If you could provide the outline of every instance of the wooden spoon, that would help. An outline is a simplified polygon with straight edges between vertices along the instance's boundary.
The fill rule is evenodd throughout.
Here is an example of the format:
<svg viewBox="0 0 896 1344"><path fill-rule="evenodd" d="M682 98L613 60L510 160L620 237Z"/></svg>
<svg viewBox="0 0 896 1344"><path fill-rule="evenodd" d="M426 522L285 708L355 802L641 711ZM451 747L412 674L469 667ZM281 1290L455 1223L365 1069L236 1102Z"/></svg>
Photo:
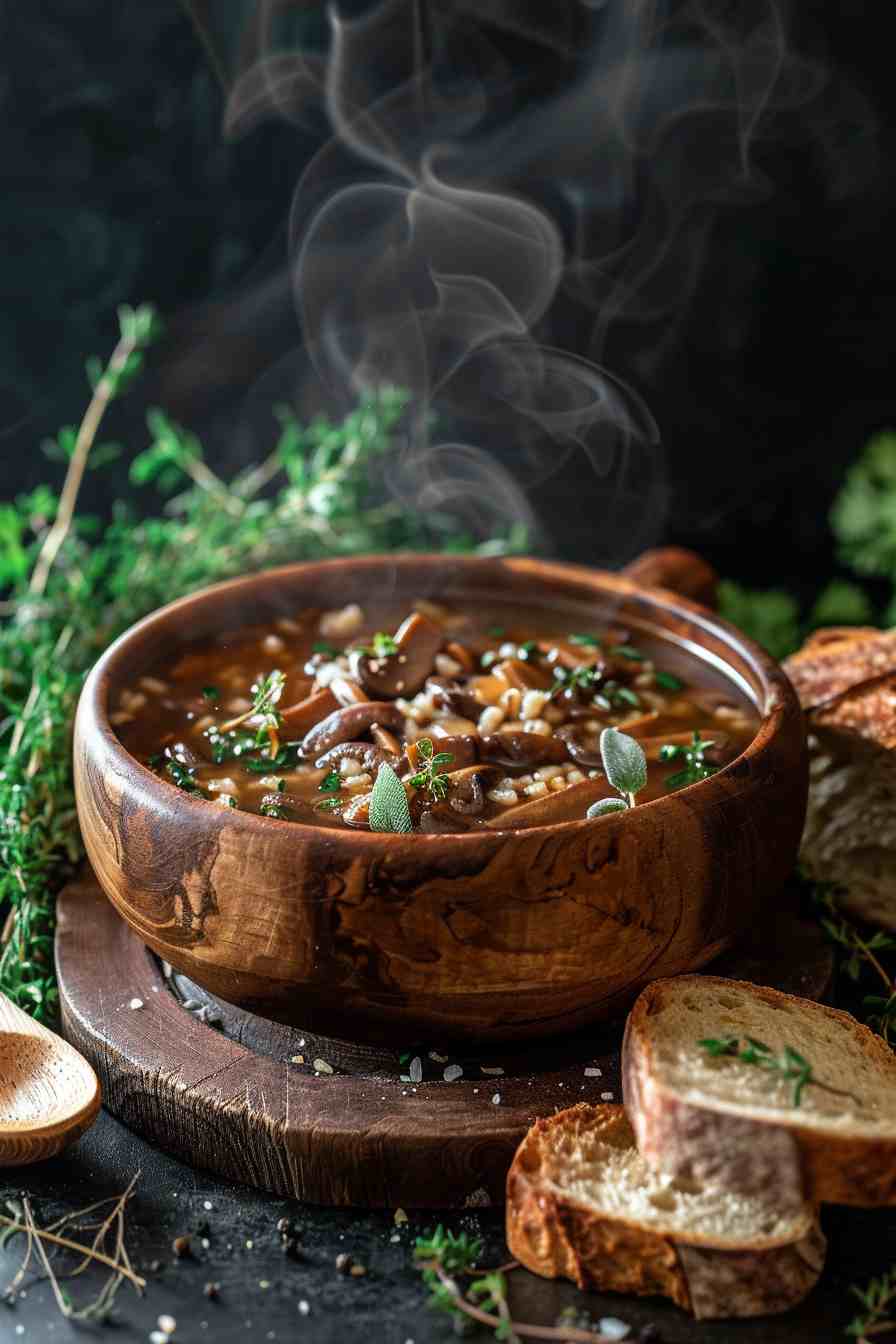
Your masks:
<svg viewBox="0 0 896 1344"><path fill-rule="evenodd" d="M84 1058L66 1041L37 1022L0 993L0 1167L24 1165L53 1156L87 1130L96 1118L101 1102L100 1087L96 1074Z"/></svg>

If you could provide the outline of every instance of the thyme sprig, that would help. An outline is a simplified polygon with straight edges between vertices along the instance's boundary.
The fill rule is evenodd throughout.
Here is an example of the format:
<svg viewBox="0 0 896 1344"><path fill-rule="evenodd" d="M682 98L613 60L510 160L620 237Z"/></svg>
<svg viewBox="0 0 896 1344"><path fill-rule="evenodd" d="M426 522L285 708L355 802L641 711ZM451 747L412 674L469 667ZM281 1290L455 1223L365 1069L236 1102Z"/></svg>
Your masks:
<svg viewBox="0 0 896 1344"><path fill-rule="evenodd" d="M451 1315L459 1334L471 1321L490 1327L496 1339L509 1344L524 1338L563 1342L567 1344L610 1344L610 1336L574 1326L539 1326L513 1320L507 1297L507 1273L519 1267L515 1261L496 1269L480 1270L477 1263L482 1251L482 1241L463 1232L455 1234L439 1225L434 1232L416 1239L413 1255L416 1267L421 1271L424 1283L429 1290L428 1307ZM472 1276L472 1281L465 1291L457 1280L462 1276Z"/></svg>
<svg viewBox="0 0 896 1344"><path fill-rule="evenodd" d="M882 955L896 951L896 936L879 930L867 935L845 916L838 904L839 889L833 883L817 883L812 886L811 897L821 926L827 935L841 950L841 970L856 983L860 980L864 971L869 970L884 987L884 995L865 995L862 1006L870 1011L866 1023L889 1043L896 1039L896 978L889 973L881 959Z"/></svg>
<svg viewBox="0 0 896 1344"><path fill-rule="evenodd" d="M860 1302L864 1310L847 1327L845 1333L855 1338L859 1344L870 1344L871 1337L896 1331L896 1266L883 1275L873 1279L863 1288L857 1284L850 1285L850 1291Z"/></svg>
<svg viewBox="0 0 896 1344"><path fill-rule="evenodd" d="M21 1287L34 1260L38 1269L38 1277L49 1280L58 1309L66 1319L85 1322L106 1321L111 1314L118 1290L124 1281L129 1281L141 1296L145 1287L145 1280L135 1272L126 1247L126 1207L139 1178L139 1171L121 1195L97 1201L85 1208L64 1216L44 1229L37 1226L29 1198L24 1195L20 1201L7 1201L6 1207L13 1216L0 1215L0 1249L4 1249L15 1235L25 1236L24 1260L3 1294L10 1300ZM97 1296L82 1307L76 1308L69 1293L59 1282L60 1278L73 1279L82 1274L92 1262L100 1264L111 1270ZM70 1233L82 1229L84 1219L111 1204L113 1208L95 1225L96 1231L89 1245L74 1239ZM61 1275L48 1256L46 1245L77 1254L80 1258L72 1269Z"/></svg>
<svg viewBox="0 0 896 1344"><path fill-rule="evenodd" d="M267 745L270 758L275 759L279 750L279 729L283 721L277 706L285 686L285 674L278 669L274 669L253 688L253 703L249 709L222 725L217 732L222 733L230 732L250 720L256 720L255 747Z"/></svg>
<svg viewBox="0 0 896 1344"><path fill-rule="evenodd" d="M407 548L471 550L470 539L451 535L452 521L442 514L422 514L395 501L379 502L370 492L378 464L395 440L408 398L392 387L370 392L340 424L321 417L303 426L289 407L275 407L275 442L269 456L226 481L206 464L199 440L158 410L149 417L149 445L131 461L131 480L168 496L163 512L140 520L124 502L116 505L111 519L79 518L76 506L84 473L110 456L109 446L96 441L106 408L138 372L144 351L159 330L151 307L120 310L121 336L103 373L92 366L92 394L80 428L62 431L51 451L68 459L64 483L58 495L44 485L0 507L0 586L6 620L0 632L0 749L5 757L0 777L0 918L4 917L0 986L16 1004L45 1022L55 1017L58 1003L52 953L56 896L84 855L75 813L70 746L74 711L86 673L109 642L149 611L207 584L289 561ZM223 754L252 749L239 732L217 736ZM522 547L526 540L515 530L510 542L488 542L488 551ZM282 747L260 772L281 765Z"/></svg>
<svg viewBox="0 0 896 1344"><path fill-rule="evenodd" d="M858 1102L854 1094L838 1089L815 1078L812 1065L794 1048L786 1044L777 1056L770 1046L750 1036L727 1035L722 1037L701 1039L696 1044L712 1058L730 1057L778 1076L793 1085L792 1104L796 1109L801 1105L803 1093L806 1087L811 1085L834 1095L846 1097Z"/></svg>
<svg viewBox="0 0 896 1344"><path fill-rule="evenodd" d="M419 768L410 778L409 783L416 789L426 789L433 801L442 801L447 795L450 781L439 771L453 763L453 754L444 752L435 753L432 739L423 736L414 744Z"/></svg>
<svg viewBox="0 0 896 1344"><path fill-rule="evenodd" d="M660 747L659 758L661 762L680 760L684 762L683 768L666 779L666 785L671 788L678 788L701 781L717 773L718 767L705 761L705 752L715 745L714 740L703 740L699 730L694 730L691 744L665 744Z"/></svg>

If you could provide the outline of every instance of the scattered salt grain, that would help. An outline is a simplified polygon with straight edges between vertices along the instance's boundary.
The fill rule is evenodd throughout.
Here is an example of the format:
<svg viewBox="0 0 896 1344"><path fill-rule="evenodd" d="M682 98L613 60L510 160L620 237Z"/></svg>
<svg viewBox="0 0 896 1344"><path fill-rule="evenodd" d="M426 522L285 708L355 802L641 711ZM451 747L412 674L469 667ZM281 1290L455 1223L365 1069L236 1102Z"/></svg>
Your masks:
<svg viewBox="0 0 896 1344"><path fill-rule="evenodd" d="M443 1072L443 1077L446 1082L451 1082L463 1077L463 1067L457 1064L447 1065Z"/></svg>
<svg viewBox="0 0 896 1344"><path fill-rule="evenodd" d="M501 1104L501 1094L496 1092L492 1097L492 1104L497 1105Z"/></svg>
<svg viewBox="0 0 896 1344"><path fill-rule="evenodd" d="M309 1315L311 1308L307 1300L303 1299L298 1302L298 1308L299 1314L305 1316Z"/></svg>
<svg viewBox="0 0 896 1344"><path fill-rule="evenodd" d="M627 1324L618 1318L607 1317L599 1319L598 1326L599 1332L608 1339L613 1340L621 1340L627 1338L630 1333L631 1327Z"/></svg>
<svg viewBox="0 0 896 1344"><path fill-rule="evenodd" d="M209 1211L213 1210L213 1204L207 1200L203 1202L203 1206L204 1210Z"/></svg>
<svg viewBox="0 0 896 1344"><path fill-rule="evenodd" d="M602 1070L598 1067L586 1067L583 1074L587 1077L602 1077Z"/></svg>
<svg viewBox="0 0 896 1344"><path fill-rule="evenodd" d="M166 1335L170 1335L175 1332L177 1324L175 1318L167 1314L163 1314L158 1317L157 1324L159 1329Z"/></svg>
<svg viewBox="0 0 896 1344"><path fill-rule="evenodd" d="M613 1094L611 1091L601 1092L601 1100L606 1101L613 1101Z"/></svg>
<svg viewBox="0 0 896 1344"><path fill-rule="evenodd" d="M422 1062L419 1057L414 1057L411 1061L409 1067L409 1080L413 1083L418 1083L422 1081L423 1073Z"/></svg>
<svg viewBox="0 0 896 1344"><path fill-rule="evenodd" d="M153 1330L149 1336L150 1344L168 1344L169 1336L168 1336L160 1330ZM17 1333L23 1333L23 1331L17 1331Z"/></svg>
<svg viewBox="0 0 896 1344"><path fill-rule="evenodd" d="M318 1058L313 1061L313 1067L316 1072L326 1074L333 1074L334 1072L333 1067L326 1061Z"/></svg>
<svg viewBox="0 0 896 1344"><path fill-rule="evenodd" d="M136 997L130 1000L128 1005L131 1010L138 1010L144 1008L144 1001Z"/></svg>

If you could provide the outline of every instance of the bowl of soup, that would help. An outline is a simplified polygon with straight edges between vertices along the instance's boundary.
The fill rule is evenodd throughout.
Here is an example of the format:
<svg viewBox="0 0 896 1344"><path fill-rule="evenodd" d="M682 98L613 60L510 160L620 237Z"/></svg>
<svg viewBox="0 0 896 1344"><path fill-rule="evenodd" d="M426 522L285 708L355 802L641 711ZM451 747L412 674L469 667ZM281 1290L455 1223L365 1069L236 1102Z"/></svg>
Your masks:
<svg viewBox="0 0 896 1344"><path fill-rule="evenodd" d="M83 691L75 732L76 791L88 855L102 888L147 946L214 994L267 1015L331 1033L376 1039L514 1038L567 1030L621 1011L649 980L706 965L762 915L794 862L804 816L807 780L802 717L786 677L762 650L709 611L671 592L586 568L531 559L401 555L301 564L215 586L155 612L120 638L96 665ZM618 796L602 768L601 737L608 727L638 740L647 759L647 782L627 809L598 816L601 800Z"/></svg>

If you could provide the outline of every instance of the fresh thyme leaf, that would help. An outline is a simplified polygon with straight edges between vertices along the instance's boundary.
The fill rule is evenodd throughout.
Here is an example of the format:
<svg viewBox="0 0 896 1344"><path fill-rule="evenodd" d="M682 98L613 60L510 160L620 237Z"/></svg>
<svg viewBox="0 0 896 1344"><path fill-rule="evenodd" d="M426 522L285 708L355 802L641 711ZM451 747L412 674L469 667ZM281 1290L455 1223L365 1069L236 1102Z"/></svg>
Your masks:
<svg viewBox="0 0 896 1344"><path fill-rule="evenodd" d="M675 789L701 781L717 773L718 767L705 762L704 753L715 745L714 740L703 740L698 729L692 733L692 741L690 745L676 744L664 744L660 747L659 758L661 762L680 760L684 762L684 769L666 778L667 787Z"/></svg>
<svg viewBox="0 0 896 1344"><path fill-rule="evenodd" d="M372 790L369 809L369 822L371 831L405 833L412 831L412 823L405 789L391 765L383 763L380 767Z"/></svg>
<svg viewBox="0 0 896 1344"><path fill-rule="evenodd" d="M342 803L341 799L335 798L327 798L315 802L314 805L315 810L326 811L335 810L341 807Z"/></svg>
<svg viewBox="0 0 896 1344"><path fill-rule="evenodd" d="M864 1309L846 1328L845 1333L866 1344L871 1337L896 1330L896 1275L896 1265L883 1276L872 1278L864 1289L856 1284L850 1285L850 1291L858 1300Z"/></svg>
<svg viewBox="0 0 896 1344"><path fill-rule="evenodd" d="M535 658L540 654L536 640L529 640L522 643L517 646L517 656L520 661L529 661Z"/></svg>
<svg viewBox="0 0 896 1344"><path fill-rule="evenodd" d="M599 638L593 634L583 633L576 633L568 635L568 642L577 645L592 648L597 648L601 647L601 642Z"/></svg>
<svg viewBox="0 0 896 1344"><path fill-rule="evenodd" d="M582 693L595 692L602 676L602 672L597 664L568 668L555 668L555 680L549 692L549 698L553 699L558 693Z"/></svg>
<svg viewBox="0 0 896 1344"><path fill-rule="evenodd" d="M179 788L188 793L203 797L207 796L194 779L189 769L176 759L170 758L165 763L165 770L170 778Z"/></svg>
<svg viewBox="0 0 896 1344"><path fill-rule="evenodd" d="M218 687L209 685L202 688L201 694L206 701L212 702L217 701L220 697L220 691Z"/></svg>
<svg viewBox="0 0 896 1344"><path fill-rule="evenodd" d="M503 636L505 632L505 628L499 625L497 625L489 628L486 633L491 637L499 638Z"/></svg>
<svg viewBox="0 0 896 1344"><path fill-rule="evenodd" d="M482 668L487 670L489 668L500 658L500 654L494 650L489 650L482 655L480 660Z"/></svg>
<svg viewBox="0 0 896 1344"><path fill-rule="evenodd" d="M630 645L621 644L613 646L612 651L613 655L618 655L628 660L637 662L644 661L645 656L640 650L635 647Z"/></svg>
<svg viewBox="0 0 896 1344"><path fill-rule="evenodd" d="M792 1104L795 1109L800 1106L805 1088L811 1085L835 1095L855 1098L849 1093L833 1087L815 1078L812 1065L793 1047L785 1045L777 1056L768 1044L748 1036L728 1036L699 1039L696 1044L711 1057L733 1057L745 1064L757 1067L792 1084Z"/></svg>
<svg viewBox="0 0 896 1344"><path fill-rule="evenodd" d="M671 691L678 691L683 689L684 683L676 676L668 672L660 670L654 673L654 678L657 685L664 689Z"/></svg>
<svg viewBox="0 0 896 1344"><path fill-rule="evenodd" d="M328 772L318 787L320 792L334 792L340 790L342 783L342 779L339 770L333 770Z"/></svg>
<svg viewBox="0 0 896 1344"><path fill-rule="evenodd" d="M326 655L330 657L338 655L340 651L336 646L324 641L317 641L312 644L311 648L312 652Z"/></svg>
<svg viewBox="0 0 896 1344"><path fill-rule="evenodd" d="M262 815L279 819L286 819L288 815L288 810L283 801L276 794L271 794L265 795L260 804L259 810Z"/></svg>
<svg viewBox="0 0 896 1344"><path fill-rule="evenodd" d="M443 775L438 773L440 768L452 764L454 754L442 752L434 754L434 747L431 739L423 737L417 740L415 746L418 757L422 758L422 766L410 779L410 784L417 789L427 789L433 801L441 801L448 795L449 780Z"/></svg>

